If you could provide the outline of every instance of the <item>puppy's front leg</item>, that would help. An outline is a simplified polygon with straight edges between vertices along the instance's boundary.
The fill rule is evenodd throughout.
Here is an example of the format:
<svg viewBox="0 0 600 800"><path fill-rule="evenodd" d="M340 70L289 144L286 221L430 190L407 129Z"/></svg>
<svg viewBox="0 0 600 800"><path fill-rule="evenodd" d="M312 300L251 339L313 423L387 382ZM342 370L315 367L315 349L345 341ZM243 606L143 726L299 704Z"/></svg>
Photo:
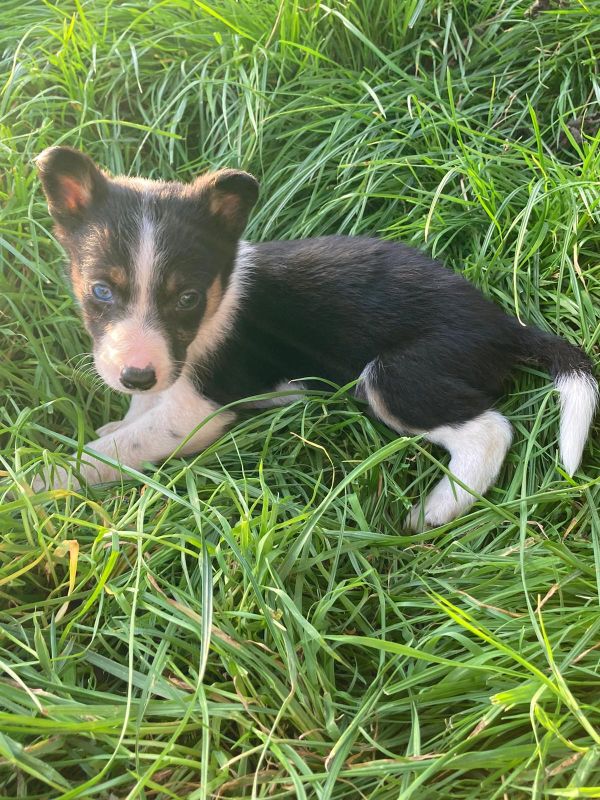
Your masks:
<svg viewBox="0 0 600 800"><path fill-rule="evenodd" d="M186 455L200 451L218 438L235 418L233 412L223 412L204 424L200 424L218 409L217 404L201 396L184 376L169 389L162 392L158 402L126 424L90 443L86 447L92 454L83 453L79 472L89 484L109 482L120 479L122 473L116 468L92 457L94 452L112 458L125 466L141 471L145 462L161 462L185 441L178 453ZM52 483L55 488L65 486L67 475L56 475Z"/></svg>
<svg viewBox="0 0 600 800"><path fill-rule="evenodd" d="M158 394L142 395L133 395L131 400L130 407L122 420L117 420L104 424L96 430L98 437L103 437L115 431L125 425L129 423L134 419L147 411L161 401L162 393Z"/></svg>

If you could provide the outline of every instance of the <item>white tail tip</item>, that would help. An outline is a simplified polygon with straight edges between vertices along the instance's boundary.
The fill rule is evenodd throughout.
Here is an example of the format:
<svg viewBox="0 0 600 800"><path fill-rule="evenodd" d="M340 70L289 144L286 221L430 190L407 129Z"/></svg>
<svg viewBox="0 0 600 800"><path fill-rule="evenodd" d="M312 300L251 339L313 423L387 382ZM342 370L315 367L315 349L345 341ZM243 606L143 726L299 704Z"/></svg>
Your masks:
<svg viewBox="0 0 600 800"><path fill-rule="evenodd" d="M568 474L572 476L579 466L591 423L593 418L598 400L598 385L593 376L587 373L575 371L558 375L555 381L555 386L560 396L561 415L560 420L560 451L561 459Z"/></svg>

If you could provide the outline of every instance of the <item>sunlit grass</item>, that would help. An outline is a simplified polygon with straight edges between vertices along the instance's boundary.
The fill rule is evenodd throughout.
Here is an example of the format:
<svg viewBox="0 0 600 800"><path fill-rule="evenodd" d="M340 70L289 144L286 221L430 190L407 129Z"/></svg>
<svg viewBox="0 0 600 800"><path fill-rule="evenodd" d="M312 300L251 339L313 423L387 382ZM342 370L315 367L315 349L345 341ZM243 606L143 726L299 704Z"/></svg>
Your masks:
<svg viewBox="0 0 600 800"><path fill-rule="evenodd" d="M373 233L422 246L465 274L508 311L577 342L595 357L600 335L598 53L600 13L597 3L502 4L375 0L308 4L266 1L5 2L0 7L0 242L1 272L0 447L0 796L7 798L185 799L250 797L363 800L509 800L600 797L600 487L598 442L593 437L576 480L566 478L557 459L557 404L547 376L529 370L518 373L501 406L515 426L515 442L497 485L469 515L433 531L411 536L401 526L407 507L438 478L445 455L417 439L397 440L344 393L309 399L244 420L221 441L192 460L175 459L142 481L106 489L30 495L29 482L47 463L59 464L100 425L124 412L124 400L102 387L89 367L89 345L63 277L63 257L55 241L31 160L55 142L81 147L112 171L183 180L211 167L240 166L255 173L263 189L247 235L253 240L335 233Z"/></svg>

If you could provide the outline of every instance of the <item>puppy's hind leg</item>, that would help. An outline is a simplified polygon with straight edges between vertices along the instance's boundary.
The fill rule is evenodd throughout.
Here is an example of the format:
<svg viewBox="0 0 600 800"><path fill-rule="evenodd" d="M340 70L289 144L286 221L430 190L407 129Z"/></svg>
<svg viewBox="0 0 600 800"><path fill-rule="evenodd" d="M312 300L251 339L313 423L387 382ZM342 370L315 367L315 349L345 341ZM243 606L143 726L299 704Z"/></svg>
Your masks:
<svg viewBox="0 0 600 800"><path fill-rule="evenodd" d="M512 430L509 421L497 411L490 410L462 424L441 426L425 434L428 440L443 447L450 452L449 470L466 488L453 481L451 476L445 476L434 488L422 504L415 505L409 514L407 522L409 527L414 530L442 525L462 514L476 502L477 496L485 494L496 480L512 440Z"/></svg>
<svg viewBox="0 0 600 800"><path fill-rule="evenodd" d="M459 374L452 373L447 354L437 352L428 344L373 360L363 371L360 385L373 412L392 429L402 434L422 434L430 441L445 448L451 455L449 470L466 489L447 476L440 481L422 504L416 505L408 515L407 524L413 529L442 525L463 513L493 484L499 472L512 439L511 425L499 412L489 409L491 398L479 389L467 384Z"/></svg>

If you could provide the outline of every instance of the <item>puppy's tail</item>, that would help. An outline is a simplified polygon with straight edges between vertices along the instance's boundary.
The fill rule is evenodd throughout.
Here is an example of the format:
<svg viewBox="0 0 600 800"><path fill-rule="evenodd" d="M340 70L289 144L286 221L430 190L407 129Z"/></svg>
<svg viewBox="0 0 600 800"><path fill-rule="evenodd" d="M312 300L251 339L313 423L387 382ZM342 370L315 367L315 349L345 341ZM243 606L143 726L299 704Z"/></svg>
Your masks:
<svg viewBox="0 0 600 800"><path fill-rule="evenodd" d="M573 476L579 465L598 401L598 384L593 374L592 362L581 349L554 335L546 333L534 328L524 328L523 333L523 356L522 361L536 364L544 368L552 375L556 389L559 393L561 410L559 446L561 459L568 474Z"/></svg>

